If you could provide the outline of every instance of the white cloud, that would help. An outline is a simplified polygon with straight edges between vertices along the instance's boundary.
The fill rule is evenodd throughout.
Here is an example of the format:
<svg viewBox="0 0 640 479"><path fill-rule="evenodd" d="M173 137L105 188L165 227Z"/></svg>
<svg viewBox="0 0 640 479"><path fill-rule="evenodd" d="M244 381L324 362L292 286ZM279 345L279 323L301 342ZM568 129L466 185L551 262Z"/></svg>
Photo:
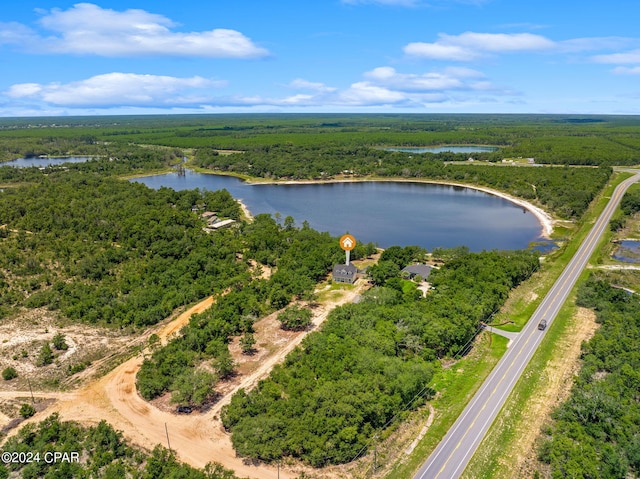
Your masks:
<svg viewBox="0 0 640 479"><path fill-rule="evenodd" d="M217 29L201 32L179 32L171 30L176 26L169 18L137 9L118 11L107 9L88 3L79 3L67 10L54 9L49 12L45 11L39 22L42 27L54 34L40 37L22 26L13 24L6 30L11 38L17 36L25 40L22 46L33 52L62 53L96 55L113 57L130 56L176 56L222 58L257 58L267 56L269 52L253 43L250 39L238 31L227 29ZM0 43L3 36L0 32Z"/></svg>
<svg viewBox="0 0 640 479"><path fill-rule="evenodd" d="M371 83L398 91L409 92L426 92L439 91L488 89L489 82L475 80L479 78L484 78L484 74L475 70L464 68L448 68L441 71L435 71L421 74L409 73L400 73L391 67L378 67L371 71L365 73L364 75Z"/></svg>
<svg viewBox="0 0 640 479"><path fill-rule="evenodd" d="M637 67L617 67L611 71L614 72L612 73L623 75L640 75L640 66L635 66Z"/></svg>
<svg viewBox="0 0 640 479"><path fill-rule="evenodd" d="M623 53L618 53L603 55L598 55L593 57L593 60L598 63L617 64L633 64L640 63L640 50L636 50Z"/></svg>
<svg viewBox="0 0 640 479"><path fill-rule="evenodd" d="M312 82L299 78L298 78L290 82L289 86L296 89L309 90L320 92L331 92L336 91L336 88L330 87L322 83L318 82Z"/></svg>
<svg viewBox="0 0 640 479"><path fill-rule="evenodd" d="M362 106L365 105L389 105L401 103L406 103L408 99L406 94L402 92L392 90L382 87L374 85L368 82L356 82L351 85L350 88L340 93L338 99L338 103L342 105Z"/></svg>
<svg viewBox="0 0 640 479"><path fill-rule="evenodd" d="M545 51L555 47L556 43L542 36L528 33L503 34L467 32L457 35L439 34L439 38L435 43L415 42L404 46L404 52L409 55L433 59L443 60L470 61L490 53L533 51Z"/></svg>
<svg viewBox="0 0 640 479"><path fill-rule="evenodd" d="M101 107L122 106L159 106L192 105L210 101L212 97L194 93L202 90L222 86L223 82L208 80L201 77L181 78L167 76L145 75L115 72L92 77L85 80L65 84L53 83L42 85L34 83L18 84L11 86L4 94L11 99L39 101L55 106L80 107L97 106Z"/></svg>

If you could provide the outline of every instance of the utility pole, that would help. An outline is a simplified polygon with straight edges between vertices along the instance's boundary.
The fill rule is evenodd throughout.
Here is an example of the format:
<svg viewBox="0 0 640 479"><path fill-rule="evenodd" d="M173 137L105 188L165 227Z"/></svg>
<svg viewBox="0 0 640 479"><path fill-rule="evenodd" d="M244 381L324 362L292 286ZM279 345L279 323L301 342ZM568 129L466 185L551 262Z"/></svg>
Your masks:
<svg viewBox="0 0 640 479"><path fill-rule="evenodd" d="M171 453L171 449L170 442L168 432L167 424L165 421L165 430L167 439L168 447L168 448Z"/></svg>
<svg viewBox="0 0 640 479"><path fill-rule="evenodd" d="M32 389L30 382L30 380L28 377L28 385L30 390L32 401L32 402L35 406L35 400Z"/></svg>
<svg viewBox="0 0 640 479"><path fill-rule="evenodd" d="M377 470L377 442L378 436L377 433L374 437L374 449L373 468L373 472L375 476L375 474Z"/></svg>

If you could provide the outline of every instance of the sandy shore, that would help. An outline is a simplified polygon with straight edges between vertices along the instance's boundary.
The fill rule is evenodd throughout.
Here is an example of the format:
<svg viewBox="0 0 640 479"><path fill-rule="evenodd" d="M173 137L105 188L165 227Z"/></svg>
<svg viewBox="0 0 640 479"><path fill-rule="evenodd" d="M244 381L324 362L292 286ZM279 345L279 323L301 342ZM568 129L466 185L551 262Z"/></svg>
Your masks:
<svg viewBox="0 0 640 479"><path fill-rule="evenodd" d="M254 218L251 212L243 201L242 199L236 198L236 200L239 204L246 219L250 221Z"/></svg>
<svg viewBox="0 0 640 479"><path fill-rule="evenodd" d="M336 183L345 183L375 181L378 182L398 182L421 183L445 185L462 187L481 191L507 200L515 204L524 208L533 214L541 224L542 230L541 237L549 239L553 231L554 220L547 212L527 201L510 195L500 191L485 187L478 186L460 183L432 180L421 180L401 178L371 178L351 179L315 180L304 180L266 181L259 179L252 181L245 180L247 184L313 184ZM252 217L251 212L241 200L238 200L246 216L251 219Z"/></svg>

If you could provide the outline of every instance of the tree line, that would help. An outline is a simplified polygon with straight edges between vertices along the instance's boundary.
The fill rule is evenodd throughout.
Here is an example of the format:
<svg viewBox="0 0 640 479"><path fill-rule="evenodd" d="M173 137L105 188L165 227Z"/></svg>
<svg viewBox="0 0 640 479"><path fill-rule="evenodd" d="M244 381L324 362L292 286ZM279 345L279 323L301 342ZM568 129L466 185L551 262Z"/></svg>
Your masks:
<svg viewBox="0 0 640 479"><path fill-rule="evenodd" d="M228 192L153 190L142 185L90 174L68 172L63 175L43 177L35 184L5 189L0 198L0 272L0 310L5 316L19 307L46 307L76 321L138 327L153 324L166 317L178 306L190 303L229 286L237 276L247 275L248 265L236 259L236 252L243 249L237 231L220 231L210 235L203 231L204 222L191 209L195 206L203 206L231 218L239 218L242 210Z"/></svg>

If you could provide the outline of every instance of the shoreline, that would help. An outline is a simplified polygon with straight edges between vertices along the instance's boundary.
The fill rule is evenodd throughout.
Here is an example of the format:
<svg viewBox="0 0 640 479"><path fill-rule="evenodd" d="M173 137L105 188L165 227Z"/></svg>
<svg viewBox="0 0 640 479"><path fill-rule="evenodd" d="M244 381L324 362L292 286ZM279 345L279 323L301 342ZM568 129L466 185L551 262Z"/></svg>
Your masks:
<svg viewBox="0 0 640 479"><path fill-rule="evenodd" d="M233 198L237 201L241 208L242 212L244 216L248 221L252 221L254 217L253 216L251 212L247 206L241 198Z"/></svg>
<svg viewBox="0 0 640 479"><path fill-rule="evenodd" d="M350 183L361 182L396 182L434 184L467 188L483 192L506 200L525 209L535 216L542 228L541 237L547 239L551 239L551 234L553 233L554 221L553 217L543 209L523 199L518 198L503 192L486 187L461 183L433 180L405 179L407 178L387 178L372 177L359 179L352 178L325 180L266 180L258 179L254 181L245 178L241 178L245 183L250 185L281 184L289 185L310 184ZM238 199L243 211L250 218L254 218L248 208L242 201ZM206 174L218 174L216 173L203 173ZM233 175L222 175L225 176L235 176Z"/></svg>

